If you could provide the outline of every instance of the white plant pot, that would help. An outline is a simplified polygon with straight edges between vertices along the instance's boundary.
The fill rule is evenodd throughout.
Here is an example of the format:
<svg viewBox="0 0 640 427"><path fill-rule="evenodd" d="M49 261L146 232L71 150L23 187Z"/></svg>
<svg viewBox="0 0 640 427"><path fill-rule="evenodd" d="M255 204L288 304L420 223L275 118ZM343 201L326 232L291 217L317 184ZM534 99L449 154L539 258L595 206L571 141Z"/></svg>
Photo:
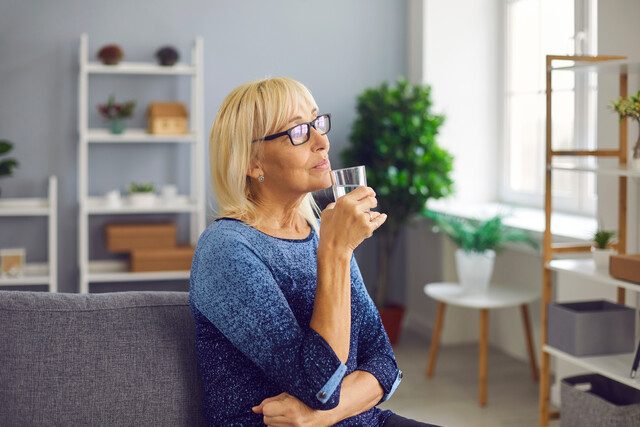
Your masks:
<svg viewBox="0 0 640 427"><path fill-rule="evenodd" d="M495 258L495 251L489 250L482 252L466 252L461 249L455 251L456 267L459 282L462 287L464 293L475 294L486 293L488 289L493 270Z"/></svg>
<svg viewBox="0 0 640 427"><path fill-rule="evenodd" d="M150 207L155 205L157 197L155 193L133 193L129 195L129 199L131 203L131 205L139 207Z"/></svg>
<svg viewBox="0 0 640 427"><path fill-rule="evenodd" d="M595 247L591 247L592 257L596 266L596 268L600 269L604 269L609 270L609 265L610 255L617 253L612 249L600 249Z"/></svg>

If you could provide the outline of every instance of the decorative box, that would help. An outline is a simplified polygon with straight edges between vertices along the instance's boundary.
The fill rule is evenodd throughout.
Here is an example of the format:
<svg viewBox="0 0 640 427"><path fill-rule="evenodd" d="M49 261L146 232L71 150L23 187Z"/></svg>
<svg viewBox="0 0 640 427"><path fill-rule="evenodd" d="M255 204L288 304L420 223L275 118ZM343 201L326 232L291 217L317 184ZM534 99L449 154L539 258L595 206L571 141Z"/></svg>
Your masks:
<svg viewBox="0 0 640 427"><path fill-rule="evenodd" d="M588 374L563 379L561 383L561 416L560 420L562 426L598 427L602 426L621 427L640 426L640 390L634 388L597 374Z"/></svg>
<svg viewBox="0 0 640 427"><path fill-rule="evenodd" d="M159 223L157 224L110 224L105 226L107 249L111 252L130 252L137 249L171 248L176 246L177 242L177 229L175 224L167 223Z"/></svg>
<svg viewBox="0 0 640 427"><path fill-rule="evenodd" d="M610 275L615 278L640 284L640 254L625 255L612 255L610 259L609 268Z"/></svg>
<svg viewBox="0 0 640 427"><path fill-rule="evenodd" d="M181 103L169 102L154 102L149 105L148 110L148 132L152 134L169 135L180 134L184 134L188 133L188 113L185 105Z"/></svg>
<svg viewBox="0 0 640 427"><path fill-rule="evenodd" d="M192 246L182 246L180 247L155 249L137 249L132 251L130 257L131 272L173 271L177 271L190 270L195 248Z"/></svg>
<svg viewBox="0 0 640 427"><path fill-rule="evenodd" d="M634 351L635 329L635 311L628 307L602 300L592 301L568 303L548 303L548 345L575 356L602 355L606 354L627 353Z"/></svg>

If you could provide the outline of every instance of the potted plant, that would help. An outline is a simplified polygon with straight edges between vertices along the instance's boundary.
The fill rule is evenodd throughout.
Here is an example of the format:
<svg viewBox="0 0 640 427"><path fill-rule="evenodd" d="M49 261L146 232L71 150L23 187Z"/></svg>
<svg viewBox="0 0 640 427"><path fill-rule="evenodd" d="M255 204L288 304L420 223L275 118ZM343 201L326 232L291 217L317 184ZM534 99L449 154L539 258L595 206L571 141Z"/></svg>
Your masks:
<svg viewBox="0 0 640 427"><path fill-rule="evenodd" d="M444 116L432 113L431 87L427 85L413 85L403 79L399 79L394 88L385 83L373 88L367 88L357 99L357 116L353 124L350 136L350 146L341 153L342 161L348 165L365 165L368 185L375 189L380 211L387 213L389 217L376 233L375 237L378 247L378 279L374 298L391 342L396 342L404 309L390 306L388 297L390 284L390 260L395 249L399 233L405 224L423 210L428 199L444 197L452 192L452 177L453 157L436 143L439 127L444 123Z"/></svg>
<svg viewBox="0 0 640 427"><path fill-rule="evenodd" d="M18 167L19 164L18 161L13 158L5 158L0 160L0 178L7 176L11 176L14 168ZM0 157L7 155L13 148L13 144L6 140L0 140ZM1 187L0 189L0 195L1 193Z"/></svg>
<svg viewBox="0 0 640 427"><path fill-rule="evenodd" d="M135 101L130 101L123 103L116 103L114 95L111 94L106 104L100 104L97 106L98 110L102 116L109 121L109 128L112 134L121 134L124 130L124 119L132 117L134 108L136 104Z"/></svg>
<svg viewBox="0 0 640 427"><path fill-rule="evenodd" d="M161 66L173 66L177 61L179 59L179 55L176 49L170 46L166 46L159 49L156 53L156 57L158 61Z"/></svg>
<svg viewBox="0 0 640 427"><path fill-rule="evenodd" d="M104 46L98 51L97 56L105 65L117 65L123 57L124 55L123 51L120 46L114 44L110 44Z"/></svg>
<svg viewBox="0 0 640 427"><path fill-rule="evenodd" d="M135 206L141 206L145 207L154 206L156 199L156 190L154 185L150 182L131 182L128 187L129 196L131 203Z"/></svg>
<svg viewBox="0 0 640 427"><path fill-rule="evenodd" d="M457 275L460 285L465 293L482 293L487 291L493 270L496 253L502 250L506 242L521 241L537 249L537 244L527 235L509 228L503 224L501 215L497 215L487 220L469 220L453 216L445 215L426 210L425 215L436 223L432 231L444 234L452 240L458 247L455 254Z"/></svg>
<svg viewBox="0 0 640 427"><path fill-rule="evenodd" d="M591 248L592 257L597 268L608 269L609 263L610 255L615 253L614 249L610 247L612 240L616 234L616 231L598 230L594 233L593 240L594 244Z"/></svg>
<svg viewBox="0 0 640 427"><path fill-rule="evenodd" d="M620 121L625 117L629 117L635 120L640 126L640 91L635 95L631 95L626 98L619 97L616 99L611 101L609 108L614 112L618 113ZM630 164L633 169L640 170L640 132L638 138L631 152Z"/></svg>

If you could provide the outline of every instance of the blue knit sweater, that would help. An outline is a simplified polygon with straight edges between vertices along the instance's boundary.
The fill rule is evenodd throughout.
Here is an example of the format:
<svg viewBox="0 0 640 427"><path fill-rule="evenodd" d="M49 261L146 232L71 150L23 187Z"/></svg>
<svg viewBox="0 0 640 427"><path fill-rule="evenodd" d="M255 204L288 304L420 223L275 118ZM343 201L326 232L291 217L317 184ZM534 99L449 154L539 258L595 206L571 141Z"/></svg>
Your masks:
<svg viewBox="0 0 640 427"><path fill-rule="evenodd" d="M307 239L297 240L280 239L265 234L237 220L221 219L211 224L200 237L193 260L191 272L190 303L196 326L196 351L204 388L204 411L209 425L244 426L262 425L262 415L253 413L251 409L265 399L286 392L298 398L311 408L323 410L334 408L339 402L342 378L355 370L367 371L376 377L384 390L383 402L394 392L402 376L399 370L378 313L365 287L355 259L351 263L351 342L347 363L343 364L323 338L310 327L316 288L318 235L312 230ZM339 426L381 426L391 413L374 408L359 415L342 421Z"/></svg>

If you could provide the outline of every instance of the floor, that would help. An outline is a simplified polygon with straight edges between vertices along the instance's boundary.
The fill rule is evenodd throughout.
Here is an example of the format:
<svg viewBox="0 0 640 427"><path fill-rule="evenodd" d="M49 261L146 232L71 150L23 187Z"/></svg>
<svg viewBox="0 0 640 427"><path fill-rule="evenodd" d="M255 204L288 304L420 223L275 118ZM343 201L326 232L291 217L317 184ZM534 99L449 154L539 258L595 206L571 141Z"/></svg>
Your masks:
<svg viewBox="0 0 640 427"><path fill-rule="evenodd" d="M426 338L405 331L400 341L394 349L398 363L404 374L403 381L391 399L379 407L392 410L400 415L422 421L444 426L490 426L521 427L538 426L538 383L534 382L531 375L530 368L526 362L517 360L494 348L489 348L488 363L488 404L483 408L478 406L478 344L468 344L440 347L438 360L433 378L427 380L425 372L429 343ZM560 421L552 421L549 426L558 427Z"/></svg>

